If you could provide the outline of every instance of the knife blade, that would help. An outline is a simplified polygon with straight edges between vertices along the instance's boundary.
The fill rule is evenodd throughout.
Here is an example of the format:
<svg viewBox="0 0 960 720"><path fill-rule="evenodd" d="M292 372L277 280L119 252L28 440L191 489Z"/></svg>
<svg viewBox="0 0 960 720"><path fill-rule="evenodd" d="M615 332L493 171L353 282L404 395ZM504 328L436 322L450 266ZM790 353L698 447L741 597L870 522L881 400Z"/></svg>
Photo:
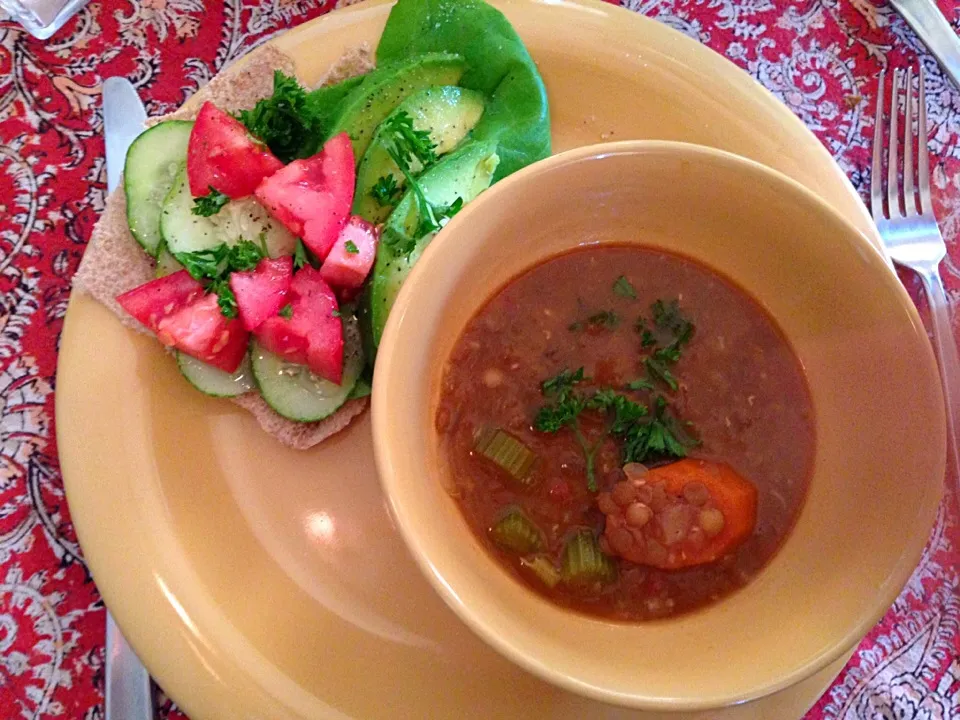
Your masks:
<svg viewBox="0 0 960 720"><path fill-rule="evenodd" d="M146 116L145 109L133 85L123 77L111 77L104 80L102 90L106 154L107 186L108 192L113 190L119 182L128 148L135 138L144 131Z"/></svg>
<svg viewBox="0 0 960 720"><path fill-rule="evenodd" d="M908 23L938 61L957 87L960 88L960 39L933 0L890 0L891 4Z"/></svg>
<svg viewBox="0 0 960 720"><path fill-rule="evenodd" d="M105 681L105 720L153 720L153 700L149 674L120 631L108 609L106 618ZM118 185L129 146L144 129L146 117L145 109L132 84L123 77L111 77L104 80L102 90L107 181L108 192Z"/></svg>

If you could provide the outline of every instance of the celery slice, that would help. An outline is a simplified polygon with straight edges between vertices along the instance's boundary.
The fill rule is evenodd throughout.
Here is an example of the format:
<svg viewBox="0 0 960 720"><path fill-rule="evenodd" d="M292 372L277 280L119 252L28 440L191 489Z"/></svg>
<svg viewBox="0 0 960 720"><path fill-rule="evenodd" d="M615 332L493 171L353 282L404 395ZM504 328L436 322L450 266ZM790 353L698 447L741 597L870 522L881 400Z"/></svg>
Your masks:
<svg viewBox="0 0 960 720"><path fill-rule="evenodd" d="M521 555L525 555L542 550L544 543L542 533L533 521L529 519L519 507L511 506L495 524L489 530L492 539L499 547Z"/></svg>
<svg viewBox="0 0 960 720"><path fill-rule="evenodd" d="M543 555L538 555L528 558L520 558L520 565L531 572L542 582L549 588L554 588L559 582L561 578L561 574L550 559Z"/></svg>
<svg viewBox="0 0 960 720"><path fill-rule="evenodd" d="M613 559L605 555L601 550L595 535L591 529L580 529L568 538L563 550L561 561L561 573L565 584L575 587L586 587L597 583L606 584L613 582L617 576L617 569Z"/></svg>
<svg viewBox="0 0 960 720"><path fill-rule="evenodd" d="M500 429L492 429L488 428L480 433L475 448L479 453L496 464L523 485L527 486L531 485L530 473L537 456L521 442L508 433Z"/></svg>

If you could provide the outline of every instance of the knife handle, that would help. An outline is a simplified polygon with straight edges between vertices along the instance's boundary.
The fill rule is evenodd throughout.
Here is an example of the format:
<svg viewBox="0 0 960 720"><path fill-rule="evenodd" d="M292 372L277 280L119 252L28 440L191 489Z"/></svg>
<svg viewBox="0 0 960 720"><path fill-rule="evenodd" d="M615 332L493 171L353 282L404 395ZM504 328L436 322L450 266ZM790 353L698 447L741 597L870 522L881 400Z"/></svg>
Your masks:
<svg viewBox="0 0 960 720"><path fill-rule="evenodd" d="M891 0L891 4L903 17L929 49L952 79L956 86L960 89L960 39L933 0Z"/></svg>

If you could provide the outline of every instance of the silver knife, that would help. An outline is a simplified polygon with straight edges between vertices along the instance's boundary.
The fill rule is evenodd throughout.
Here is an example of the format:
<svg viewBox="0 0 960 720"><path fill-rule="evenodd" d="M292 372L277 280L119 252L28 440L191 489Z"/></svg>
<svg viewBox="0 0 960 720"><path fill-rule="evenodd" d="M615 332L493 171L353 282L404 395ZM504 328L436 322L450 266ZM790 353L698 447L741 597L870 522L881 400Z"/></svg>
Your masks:
<svg viewBox="0 0 960 720"><path fill-rule="evenodd" d="M908 23L936 58L958 88L960 88L960 39L933 0L890 0L891 4Z"/></svg>
<svg viewBox="0 0 960 720"><path fill-rule="evenodd" d="M110 193L118 184L124 165L127 150L132 142L145 129L146 113L143 105L133 85L123 77L111 77L104 80L102 88L105 144L106 149L107 188Z"/></svg>
<svg viewBox="0 0 960 720"><path fill-rule="evenodd" d="M149 674L120 631L108 609L106 624L106 658L105 720L153 720L153 700ZM119 183L128 148L133 141L145 129L146 111L132 84L123 77L111 77L104 80L102 89L107 180L107 192L112 192Z"/></svg>

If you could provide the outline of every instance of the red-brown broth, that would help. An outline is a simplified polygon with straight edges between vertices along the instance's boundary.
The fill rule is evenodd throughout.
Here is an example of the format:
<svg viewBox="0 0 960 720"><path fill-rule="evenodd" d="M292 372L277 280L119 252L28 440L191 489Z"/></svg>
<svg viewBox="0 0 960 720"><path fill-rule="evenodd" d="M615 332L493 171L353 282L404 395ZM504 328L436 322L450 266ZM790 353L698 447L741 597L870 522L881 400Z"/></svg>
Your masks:
<svg viewBox="0 0 960 720"><path fill-rule="evenodd" d="M545 261L504 285L466 325L450 356L442 384L435 423L449 467L452 492L476 538L519 580L559 605L590 614L632 621L668 616L701 607L744 585L761 570L783 543L800 511L811 473L814 450L813 408L801 365L771 317L740 288L703 265L680 256L638 247L609 246L580 249ZM666 393L678 418L692 423L702 444L689 452L692 457L725 462L759 489L755 532L730 554L711 564L667 572L618 559L618 580L588 594L559 584L551 590L520 565L518 557L495 546L487 534L506 506L519 505L545 534L548 554L558 560L564 542L574 528L589 527L602 533L604 517L596 507L596 495L586 489L584 454L568 429L549 435L533 430L532 420L544 401L540 383L562 370L582 367L600 385L621 386L643 375L639 335L633 323L656 299L676 299L697 329L673 370L681 383L678 392ZM477 432L486 427L503 427L537 454L531 490L519 487L502 469L474 452ZM600 492L623 478L620 447L607 439L595 460ZM613 309L622 320L615 329L573 332L569 326L598 310ZM636 291L637 299L617 295L611 287L623 275ZM587 435L597 429L587 420ZM646 400L644 391L632 396Z"/></svg>

